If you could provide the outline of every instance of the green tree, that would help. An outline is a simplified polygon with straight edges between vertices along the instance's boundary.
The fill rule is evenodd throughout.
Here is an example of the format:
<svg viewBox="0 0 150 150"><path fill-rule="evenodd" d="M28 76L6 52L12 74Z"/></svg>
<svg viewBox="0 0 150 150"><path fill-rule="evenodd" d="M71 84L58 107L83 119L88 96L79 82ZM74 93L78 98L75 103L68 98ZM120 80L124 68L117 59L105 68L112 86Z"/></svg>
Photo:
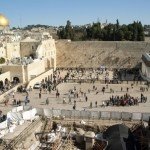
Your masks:
<svg viewBox="0 0 150 150"><path fill-rule="evenodd" d="M4 64L5 62L5 58L1 57L0 60L0 64Z"/></svg>
<svg viewBox="0 0 150 150"><path fill-rule="evenodd" d="M66 26L65 27L65 34L66 32L65 38L68 39L73 39L74 37L74 33L72 25L71 27L71 23L68 19Z"/></svg>

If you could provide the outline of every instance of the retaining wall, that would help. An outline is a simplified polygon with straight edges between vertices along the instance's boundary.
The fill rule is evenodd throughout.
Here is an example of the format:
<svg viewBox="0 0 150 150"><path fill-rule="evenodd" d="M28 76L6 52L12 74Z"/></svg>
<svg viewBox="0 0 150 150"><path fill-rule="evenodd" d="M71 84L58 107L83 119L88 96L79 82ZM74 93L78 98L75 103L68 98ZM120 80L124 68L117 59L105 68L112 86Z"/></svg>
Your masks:
<svg viewBox="0 0 150 150"><path fill-rule="evenodd" d="M48 77L51 77L49 76L53 74L53 69L50 70L48 70L48 71L43 73L40 75L39 75L30 81L29 82L27 88L27 90L30 86L33 87L36 82L40 82L39 83L44 79L44 81L46 77L48 80Z"/></svg>

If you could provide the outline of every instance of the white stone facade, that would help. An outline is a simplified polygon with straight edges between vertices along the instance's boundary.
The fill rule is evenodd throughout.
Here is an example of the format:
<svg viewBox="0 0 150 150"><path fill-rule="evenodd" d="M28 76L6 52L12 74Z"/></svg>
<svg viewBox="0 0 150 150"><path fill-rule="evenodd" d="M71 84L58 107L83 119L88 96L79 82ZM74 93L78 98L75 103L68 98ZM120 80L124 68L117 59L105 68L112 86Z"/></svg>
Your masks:
<svg viewBox="0 0 150 150"><path fill-rule="evenodd" d="M146 80L147 79L149 82L150 80L150 54L147 53L143 55L142 58L142 74Z"/></svg>
<svg viewBox="0 0 150 150"><path fill-rule="evenodd" d="M41 41L36 40L29 37L21 41L17 42L6 42L5 47L2 43L0 49L0 51L1 56L2 56L8 60L10 60L5 64L4 64L1 66L2 70L2 74L3 74L9 71L10 72L10 76L9 78L11 82L15 76L16 77L19 78L20 82L25 83L26 83L32 80L36 77L43 74L49 70L53 70L51 72L56 68L56 53L55 40L48 34L43 34L41 40ZM23 60L28 58L30 57L31 58L32 56L33 60L29 63L23 62ZM17 63L12 61L15 58L17 58Z"/></svg>

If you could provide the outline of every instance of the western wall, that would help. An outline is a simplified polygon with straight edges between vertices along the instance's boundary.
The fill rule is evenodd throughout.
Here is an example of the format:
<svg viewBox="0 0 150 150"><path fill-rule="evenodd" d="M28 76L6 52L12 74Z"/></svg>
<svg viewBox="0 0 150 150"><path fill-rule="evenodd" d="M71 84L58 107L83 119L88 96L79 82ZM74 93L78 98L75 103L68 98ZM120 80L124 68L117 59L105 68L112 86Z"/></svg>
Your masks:
<svg viewBox="0 0 150 150"><path fill-rule="evenodd" d="M134 67L141 62L141 57L143 53L148 52L150 51L150 42L140 42L120 41L75 41L77 42L65 40L58 40L60 41L56 41L57 57L57 67L81 67L85 68L98 67L101 65L104 65L111 68L123 68Z"/></svg>

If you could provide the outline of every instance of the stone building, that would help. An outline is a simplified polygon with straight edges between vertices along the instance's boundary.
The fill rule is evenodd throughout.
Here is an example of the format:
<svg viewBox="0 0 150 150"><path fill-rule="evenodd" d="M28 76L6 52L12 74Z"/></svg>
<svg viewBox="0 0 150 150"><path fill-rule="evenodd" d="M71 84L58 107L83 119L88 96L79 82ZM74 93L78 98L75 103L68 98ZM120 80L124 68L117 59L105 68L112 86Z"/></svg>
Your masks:
<svg viewBox="0 0 150 150"><path fill-rule="evenodd" d="M34 39L29 38L31 37L27 37L27 38L21 41L20 44L20 57L24 57L33 56L31 57L36 58L36 51L38 46L39 46L40 43L41 42Z"/></svg>
<svg viewBox="0 0 150 150"><path fill-rule="evenodd" d="M0 43L0 57L4 57L2 58L6 57L6 48L4 44L2 43Z"/></svg>
<svg viewBox="0 0 150 150"><path fill-rule="evenodd" d="M56 69L56 53L55 40L50 37L43 37L41 41L38 41L29 37L27 37L27 38L19 42L14 42L6 43L6 46L2 45L0 49L2 49L1 52L6 59L9 60L6 64L4 64L0 67L2 71L1 70L0 80L4 82L5 80L3 74L7 73L7 77L9 81L18 80L18 82L24 83L28 83L33 79L40 75L41 77L40 79L42 79L42 75L49 71L49 76L48 74L44 75L44 78L52 78L53 69Z"/></svg>
<svg viewBox="0 0 150 150"><path fill-rule="evenodd" d="M9 60L14 59L12 58L20 57L20 42L10 42L12 43L7 43L6 46L6 54L5 58L7 58Z"/></svg>
<svg viewBox="0 0 150 150"><path fill-rule="evenodd" d="M146 53L142 55L142 74L144 79L150 82L150 53Z"/></svg>

